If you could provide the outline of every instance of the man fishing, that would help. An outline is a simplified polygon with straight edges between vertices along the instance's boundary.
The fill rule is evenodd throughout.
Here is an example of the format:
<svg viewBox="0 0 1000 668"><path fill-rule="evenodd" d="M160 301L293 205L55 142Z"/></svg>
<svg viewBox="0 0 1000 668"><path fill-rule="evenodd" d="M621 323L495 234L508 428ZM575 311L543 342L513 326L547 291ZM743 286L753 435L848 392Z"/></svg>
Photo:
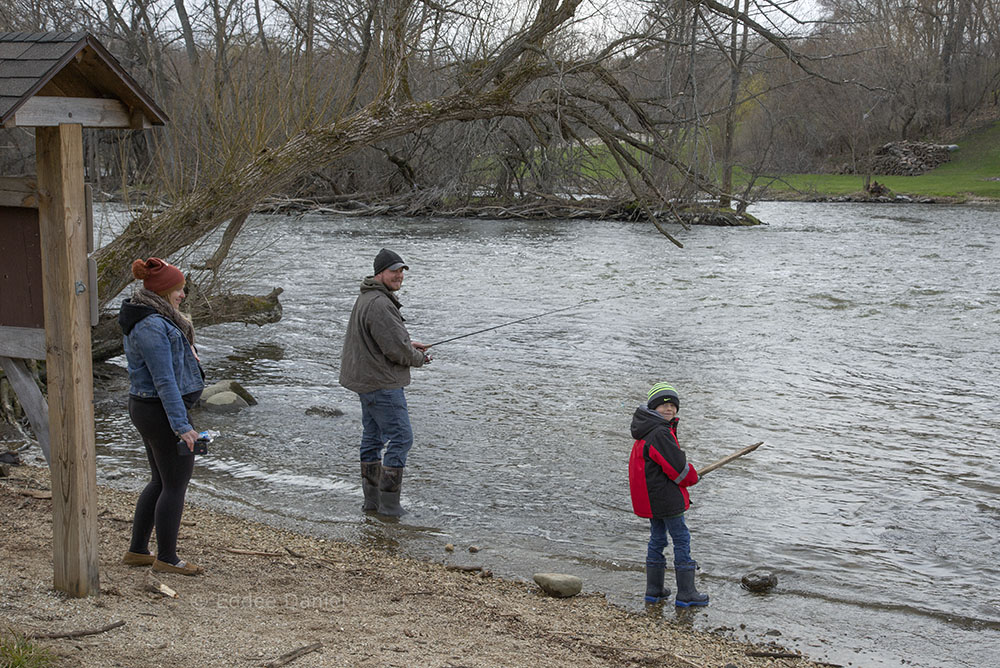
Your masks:
<svg viewBox="0 0 1000 668"><path fill-rule="evenodd" d="M429 346L411 340L400 311L401 305L394 293L400 289L408 267L397 253L383 247L376 256L373 263L374 275L363 279L345 334L339 378L340 385L359 394L361 404L363 431L360 448L361 472L365 511L375 511L382 515L398 517L406 513L399 502L403 472L413 440L404 389L410 382L410 367L420 367L432 360L426 352Z"/></svg>

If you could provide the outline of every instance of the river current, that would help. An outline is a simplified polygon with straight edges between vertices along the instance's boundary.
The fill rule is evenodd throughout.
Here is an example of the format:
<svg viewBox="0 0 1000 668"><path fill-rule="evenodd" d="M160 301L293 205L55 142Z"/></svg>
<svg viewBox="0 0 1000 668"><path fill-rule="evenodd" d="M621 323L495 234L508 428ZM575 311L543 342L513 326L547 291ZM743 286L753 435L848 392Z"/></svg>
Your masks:
<svg viewBox="0 0 1000 668"><path fill-rule="evenodd" d="M188 501L325 536L375 544L420 558L485 566L501 576L529 581L534 571L570 571L617 604L640 611L647 523L631 514L626 472L630 416L654 382L669 381L681 393L679 440L696 467L761 440L760 449L709 474L691 492L692 554L700 563L699 586L712 597L708 608L676 612L670 605L652 613L755 641L773 640L817 658L847 666L995 666L1000 652L1000 469L998 461L1000 324L1000 206L763 203L750 210L768 224L760 227L671 229L686 247L678 249L648 225L622 222L368 219L321 215L253 217L240 243L249 280L239 291L262 293L281 285L284 318L271 326L222 325L199 330L199 349L210 380L237 379L260 403L234 416L196 414L196 428L221 431L208 456L198 458ZM336 380L342 335L361 280L382 246L397 250L411 267L399 294L411 336L425 344L571 305L579 307L439 345L428 367L415 370L407 394L415 436L402 493L411 514L395 524L362 515L358 455L360 405ZM119 395L97 403L98 482L138 490L148 470ZM741 576L760 566L776 572L780 584L765 596L741 590Z"/></svg>

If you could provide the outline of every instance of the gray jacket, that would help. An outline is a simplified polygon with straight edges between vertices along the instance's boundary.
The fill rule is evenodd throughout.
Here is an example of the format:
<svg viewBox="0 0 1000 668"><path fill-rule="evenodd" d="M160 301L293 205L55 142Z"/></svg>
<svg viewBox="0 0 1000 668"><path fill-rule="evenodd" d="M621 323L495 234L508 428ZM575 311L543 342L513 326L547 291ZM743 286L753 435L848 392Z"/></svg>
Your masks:
<svg viewBox="0 0 1000 668"><path fill-rule="evenodd" d="M410 384L410 368L424 365L425 354L413 347L400 312L401 305L391 291L372 277L366 277L360 286L361 293L354 305L345 335L339 377L339 383L344 387L360 394L380 389L396 389Z"/></svg>

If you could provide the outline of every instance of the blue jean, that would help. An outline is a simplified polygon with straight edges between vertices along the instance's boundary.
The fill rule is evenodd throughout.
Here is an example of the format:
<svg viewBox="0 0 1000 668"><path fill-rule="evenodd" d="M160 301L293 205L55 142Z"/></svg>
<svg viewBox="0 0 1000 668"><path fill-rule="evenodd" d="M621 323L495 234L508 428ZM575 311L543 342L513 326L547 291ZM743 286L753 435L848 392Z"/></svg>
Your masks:
<svg viewBox="0 0 1000 668"><path fill-rule="evenodd" d="M674 561L675 568L685 569L695 567L690 552L690 532L685 523L683 514L668 518L650 518L650 535L646 560L648 564L665 564L666 560L663 551L668 543L667 534L668 532L673 543Z"/></svg>
<svg viewBox="0 0 1000 668"><path fill-rule="evenodd" d="M402 388L390 390L377 390L359 395L362 409L363 433L360 448L360 458L362 462L382 461L383 466L398 468L405 467L408 452L413 444L413 438L404 391ZM383 458L382 451L385 446L385 453Z"/></svg>

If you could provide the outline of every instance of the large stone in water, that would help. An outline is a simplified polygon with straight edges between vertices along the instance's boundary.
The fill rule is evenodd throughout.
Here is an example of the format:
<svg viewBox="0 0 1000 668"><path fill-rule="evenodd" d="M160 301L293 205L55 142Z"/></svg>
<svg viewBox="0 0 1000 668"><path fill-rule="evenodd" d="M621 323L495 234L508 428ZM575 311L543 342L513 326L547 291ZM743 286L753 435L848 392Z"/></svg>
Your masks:
<svg viewBox="0 0 1000 668"><path fill-rule="evenodd" d="M743 576L741 580L741 586L745 589L752 592L766 592L778 584L777 576L773 572L762 570L756 570Z"/></svg>
<svg viewBox="0 0 1000 668"><path fill-rule="evenodd" d="M234 392L225 391L214 394L203 402L204 409L210 412L219 413L232 413L248 407L249 404L242 398Z"/></svg>
<svg viewBox="0 0 1000 668"><path fill-rule="evenodd" d="M201 395L201 401L206 404L208 399L217 394L227 392L231 392L237 395L250 406L256 405L257 401L239 382L231 379L225 379L208 386L204 388Z"/></svg>
<svg viewBox="0 0 1000 668"><path fill-rule="evenodd" d="M566 574L554 573L535 573L533 577L535 581L543 591L551 596L562 598L576 596L582 589L582 579L576 576Z"/></svg>

